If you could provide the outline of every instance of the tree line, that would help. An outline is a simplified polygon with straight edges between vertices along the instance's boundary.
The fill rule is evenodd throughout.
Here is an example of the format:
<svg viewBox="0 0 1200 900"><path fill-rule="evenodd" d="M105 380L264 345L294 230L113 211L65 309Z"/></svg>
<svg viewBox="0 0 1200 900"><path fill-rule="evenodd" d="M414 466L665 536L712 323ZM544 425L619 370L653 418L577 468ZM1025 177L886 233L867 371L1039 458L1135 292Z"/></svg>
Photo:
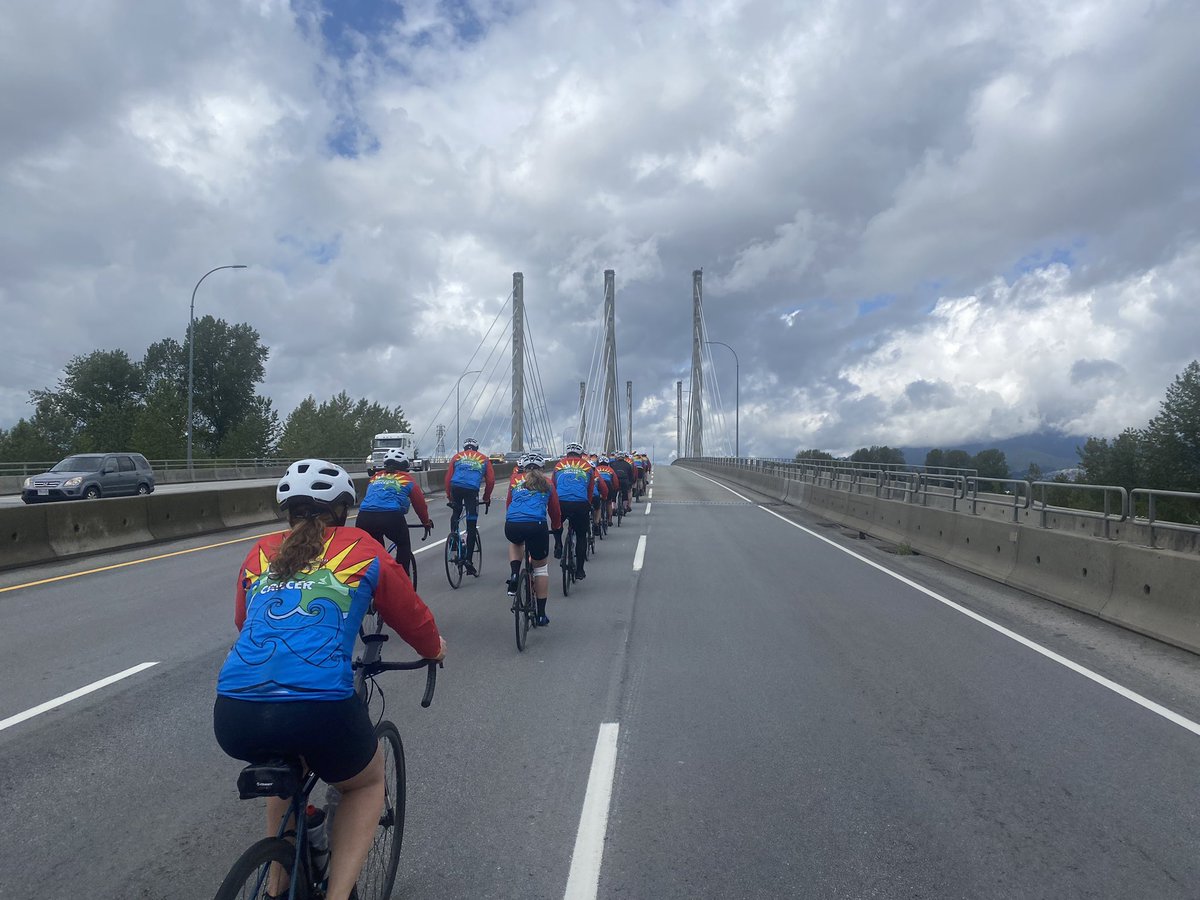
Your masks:
<svg viewBox="0 0 1200 900"><path fill-rule="evenodd" d="M935 471L967 469L976 470L981 478L1010 478L1010 471L1004 451L993 448L972 455L961 449L931 449L926 455L924 466ZM827 452L815 449L802 450L797 453L795 459L816 459L830 461L844 461L883 465L907 465L903 450L886 446L873 445L856 450L847 457L836 457Z"/></svg>
<svg viewBox="0 0 1200 900"><path fill-rule="evenodd" d="M52 461L75 452L138 451L150 459L182 459L186 457L189 342L166 338L150 345L139 362L122 350L98 350L71 358L56 386L29 392L33 413L7 430L0 428L0 462ZM195 350L193 369L193 456L198 459L300 458L310 456L333 458L366 457L376 432L412 430L401 409L350 397L344 390L322 402L310 394L282 421L271 400L258 394L269 352L255 329L247 323L233 325L208 314L194 322Z"/></svg>
<svg viewBox="0 0 1200 900"><path fill-rule="evenodd" d="M1104 485L1165 491L1200 492L1200 360L1193 360L1169 385L1158 412L1143 428L1128 427L1113 438L1091 436L1076 450L1080 461L1077 472L1057 473L1050 479L1063 486L1051 489L1045 500L1052 505L1098 510L1104 506L1101 494L1071 485ZM972 455L962 450L934 450L928 452L924 465L930 468L976 469L981 479L1011 477L1004 453L995 448ZM1161 518L1184 523L1200 523L1200 505L1193 500L1161 498L1156 503L1156 514ZM905 464L903 452L885 445L858 449L847 460L856 462ZM813 449L797 452L796 458L836 459L828 452ZM1025 477L1031 482L1044 479L1038 465L1030 463ZM1146 501L1142 499L1135 502L1135 513L1146 516Z"/></svg>

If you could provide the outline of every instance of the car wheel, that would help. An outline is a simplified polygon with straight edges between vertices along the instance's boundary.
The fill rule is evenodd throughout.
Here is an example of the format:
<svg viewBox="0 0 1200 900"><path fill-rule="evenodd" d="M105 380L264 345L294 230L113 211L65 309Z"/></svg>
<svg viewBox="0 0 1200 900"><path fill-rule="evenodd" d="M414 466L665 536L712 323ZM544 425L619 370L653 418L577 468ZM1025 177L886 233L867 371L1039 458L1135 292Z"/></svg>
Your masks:
<svg viewBox="0 0 1200 900"><path fill-rule="evenodd" d="M84 499L90 500L99 499L101 496L101 492L98 486L93 485L88 487L83 494Z"/></svg>
<svg viewBox="0 0 1200 900"><path fill-rule="evenodd" d="M150 489L149 485L143 482L144 483L139 483L137 490L137 495L146 495L150 493Z"/></svg>

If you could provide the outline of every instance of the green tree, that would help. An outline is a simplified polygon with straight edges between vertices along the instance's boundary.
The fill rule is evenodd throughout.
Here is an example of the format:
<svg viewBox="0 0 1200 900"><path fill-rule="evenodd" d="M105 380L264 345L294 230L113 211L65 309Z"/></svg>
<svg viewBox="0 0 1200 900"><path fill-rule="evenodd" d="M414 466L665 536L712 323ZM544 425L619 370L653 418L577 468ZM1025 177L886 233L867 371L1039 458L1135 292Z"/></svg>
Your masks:
<svg viewBox="0 0 1200 900"><path fill-rule="evenodd" d="M955 449L946 452L943 457L942 467L952 469L968 469L973 468L972 463L972 457L965 450Z"/></svg>
<svg viewBox="0 0 1200 900"><path fill-rule="evenodd" d="M1150 473L1153 488L1194 491L1200 488L1200 361L1192 361L1168 388L1159 412L1148 425L1144 436L1149 446Z"/></svg>
<svg viewBox="0 0 1200 900"><path fill-rule="evenodd" d="M896 464L903 465L905 461L902 451L886 446L874 445L868 448L861 448L850 455L849 460L853 462L884 464Z"/></svg>
<svg viewBox="0 0 1200 900"><path fill-rule="evenodd" d="M1127 489L1151 486L1152 478L1148 470L1147 459L1154 451L1146 433L1133 428L1128 428L1110 442L1103 438L1090 437L1082 448L1077 449L1080 459L1080 467L1083 471L1080 482L1091 484L1123 486Z"/></svg>
<svg viewBox="0 0 1200 900"><path fill-rule="evenodd" d="M221 457L227 436L258 408L261 402L255 391L263 378L269 351L261 342L258 332L246 322L234 325L209 315L197 319L194 324L195 350L193 369L193 445L197 456ZM166 338L148 347L142 363L146 384L152 389L162 384L172 385L183 394L186 411L189 343ZM247 431L253 431L255 426L249 424L238 439L239 444L245 444Z"/></svg>
<svg viewBox="0 0 1200 900"><path fill-rule="evenodd" d="M176 384L161 379L149 392L136 416L131 438L131 448L151 459L182 459L186 453L186 397Z"/></svg>
<svg viewBox="0 0 1200 900"><path fill-rule="evenodd" d="M993 478L1009 478L1010 471L1004 452L994 448L981 451L973 457L971 467L977 469L980 477Z"/></svg>
<svg viewBox="0 0 1200 900"><path fill-rule="evenodd" d="M283 430L278 414L273 408L272 402L269 398L255 397L255 403L245 417L228 432L220 450L220 457L227 459L254 459L274 456Z"/></svg>
<svg viewBox="0 0 1200 900"><path fill-rule="evenodd" d="M355 401L343 390L337 395L319 404L311 394L288 416L279 445L279 454L290 459L311 456L323 458L344 458L365 457L370 450L374 434L389 431L411 431L411 425L405 418L400 407L393 409L362 399Z"/></svg>
<svg viewBox="0 0 1200 900"><path fill-rule="evenodd" d="M33 391L30 396L37 409L33 424L47 428L45 436L51 443L61 443L63 428L69 428L75 435L68 449L76 451L100 451L129 449L135 415L141 404L145 381L140 365L132 361L124 351L98 351L74 357L66 366L57 388Z"/></svg>
<svg viewBox="0 0 1200 900"><path fill-rule="evenodd" d="M0 461L9 462L57 461L69 452L69 447L64 449L31 421L22 418L7 432L0 431Z"/></svg>
<svg viewBox="0 0 1200 900"><path fill-rule="evenodd" d="M795 456L795 461L810 460L834 461L835 457L831 454L825 451L817 449L799 450Z"/></svg>
<svg viewBox="0 0 1200 900"><path fill-rule="evenodd" d="M1030 461L1025 474L1026 480L1033 481L1038 481L1043 480L1043 473L1040 466L1035 461Z"/></svg>
<svg viewBox="0 0 1200 900"><path fill-rule="evenodd" d="M942 468L945 464L944 460L945 454L943 450L935 448L928 451L926 457L924 465L928 468L933 469Z"/></svg>

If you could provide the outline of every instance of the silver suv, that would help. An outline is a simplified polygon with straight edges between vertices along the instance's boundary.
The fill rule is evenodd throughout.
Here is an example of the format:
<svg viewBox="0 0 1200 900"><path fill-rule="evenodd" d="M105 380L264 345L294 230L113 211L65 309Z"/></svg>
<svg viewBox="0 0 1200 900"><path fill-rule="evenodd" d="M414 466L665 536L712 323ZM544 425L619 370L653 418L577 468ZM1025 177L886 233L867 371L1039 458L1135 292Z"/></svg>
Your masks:
<svg viewBox="0 0 1200 900"><path fill-rule="evenodd" d="M113 496L152 493L155 488L155 478L149 463L143 455L138 453L85 453L70 456L56 464L49 472L28 477L23 483L22 498L25 503L72 499L94 499Z"/></svg>

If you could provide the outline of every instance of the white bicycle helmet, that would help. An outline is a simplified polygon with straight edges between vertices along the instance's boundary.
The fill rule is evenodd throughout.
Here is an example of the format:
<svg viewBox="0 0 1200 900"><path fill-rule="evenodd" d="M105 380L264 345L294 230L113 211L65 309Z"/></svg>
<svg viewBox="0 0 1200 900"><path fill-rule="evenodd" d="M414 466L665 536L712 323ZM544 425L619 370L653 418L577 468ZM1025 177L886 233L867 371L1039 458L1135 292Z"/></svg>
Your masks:
<svg viewBox="0 0 1200 900"><path fill-rule="evenodd" d="M521 456L519 460L519 467L524 470L530 468L540 468L544 467L546 461L544 456L540 454L531 452Z"/></svg>
<svg viewBox="0 0 1200 900"><path fill-rule="evenodd" d="M356 501L356 491L352 480L346 471L339 465L318 459L304 459L291 464L277 485L276 494L277 501L281 508L287 510L293 501L308 500L324 506L331 506L341 501L352 506Z"/></svg>
<svg viewBox="0 0 1200 900"><path fill-rule="evenodd" d="M566 445L565 452L568 455L581 455L583 452L583 446L577 442L571 442Z"/></svg>
<svg viewBox="0 0 1200 900"><path fill-rule="evenodd" d="M479 442L476 438L470 437L463 441L463 450L478 450L479 446Z"/></svg>
<svg viewBox="0 0 1200 900"><path fill-rule="evenodd" d="M404 469L408 469L409 459L405 452L397 448L390 448L385 453L383 459L385 466L389 463L394 463L396 468Z"/></svg>

